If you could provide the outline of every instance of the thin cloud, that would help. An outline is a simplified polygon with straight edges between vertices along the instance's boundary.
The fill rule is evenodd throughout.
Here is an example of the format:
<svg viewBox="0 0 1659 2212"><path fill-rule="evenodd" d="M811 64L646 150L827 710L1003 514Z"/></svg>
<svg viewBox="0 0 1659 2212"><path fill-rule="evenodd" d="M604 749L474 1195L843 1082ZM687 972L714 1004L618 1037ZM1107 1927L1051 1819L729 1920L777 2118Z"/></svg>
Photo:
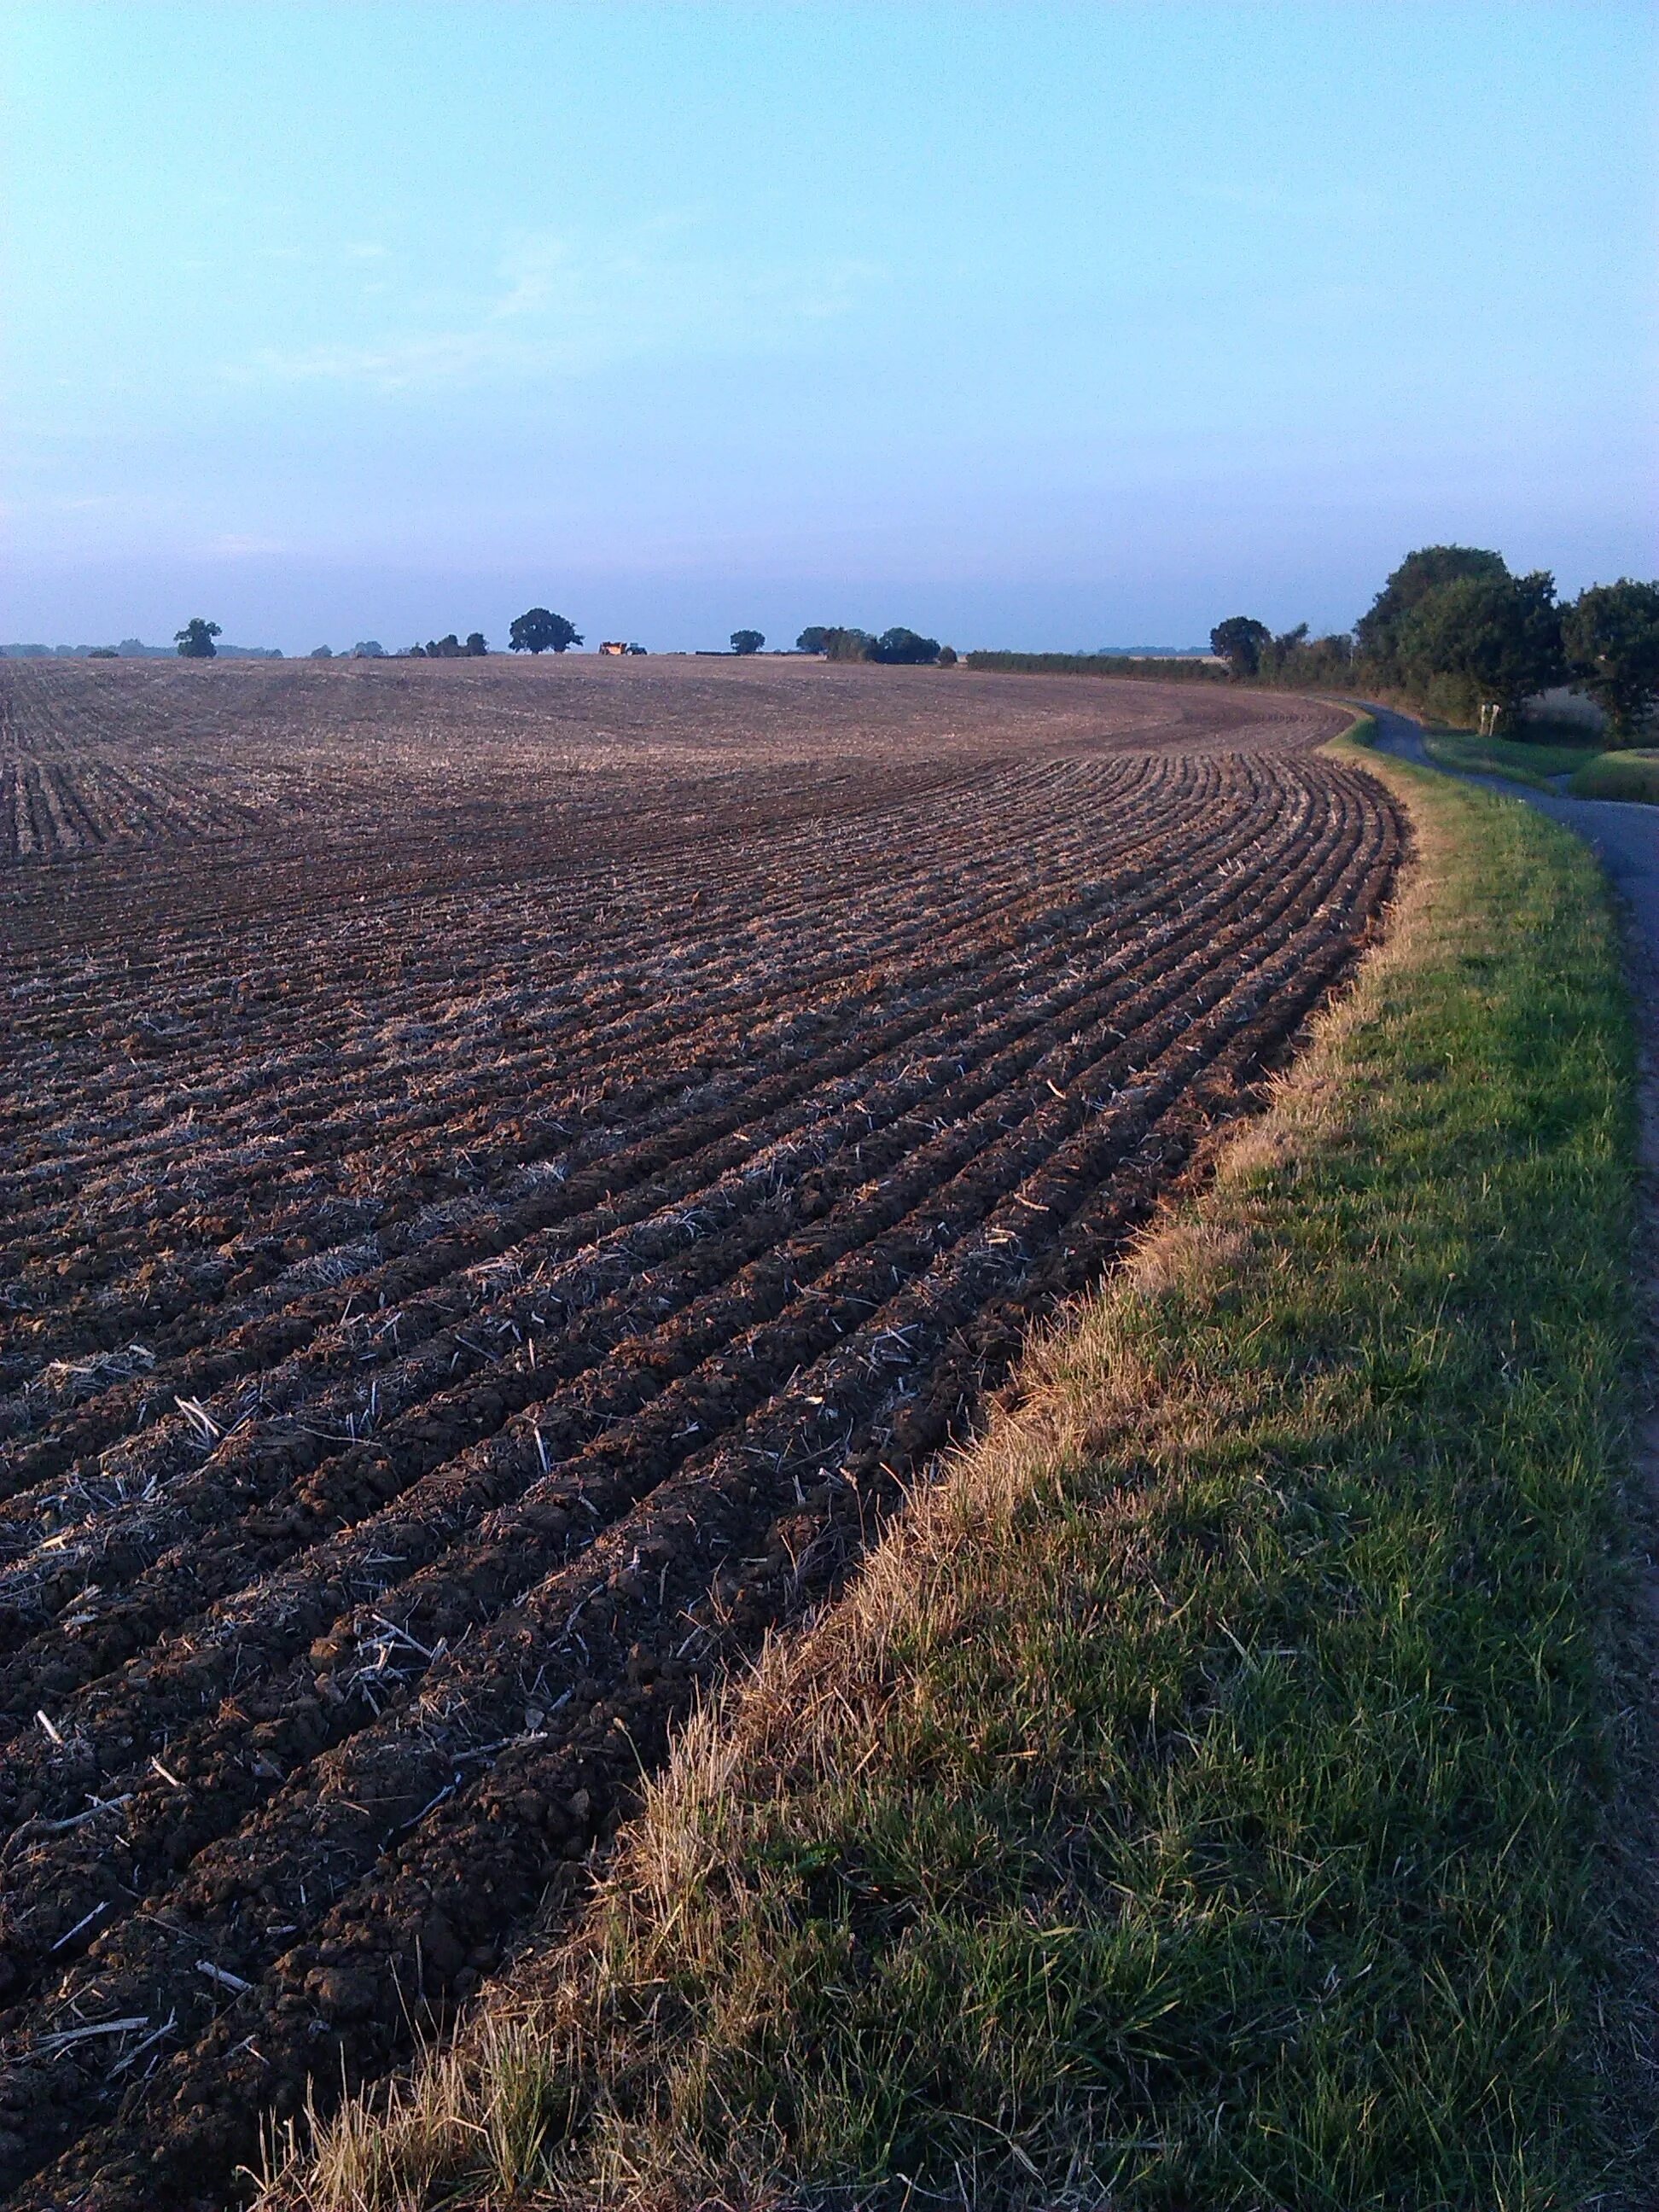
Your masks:
<svg viewBox="0 0 1659 2212"><path fill-rule="evenodd" d="M304 346L258 348L232 376L279 381L361 385L384 392L559 374L580 374L634 359L754 353L787 344L813 326L848 313L883 280L879 264L848 257L826 264L767 266L730 256L666 251L660 228L597 251L549 234L514 240L498 259L494 291L438 327L390 329L369 337L343 337Z"/></svg>

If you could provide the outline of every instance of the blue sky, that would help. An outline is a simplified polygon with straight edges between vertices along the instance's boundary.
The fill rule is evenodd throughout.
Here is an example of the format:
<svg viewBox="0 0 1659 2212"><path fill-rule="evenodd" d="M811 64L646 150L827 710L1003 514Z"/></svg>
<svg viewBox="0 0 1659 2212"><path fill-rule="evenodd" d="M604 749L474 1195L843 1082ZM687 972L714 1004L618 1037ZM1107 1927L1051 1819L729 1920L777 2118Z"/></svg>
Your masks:
<svg viewBox="0 0 1659 2212"><path fill-rule="evenodd" d="M198 611L240 641L301 648L482 627L495 643L526 603L568 611L586 634L706 646L751 623L783 643L806 621L907 622L964 646L1189 642L1228 612L1345 627L1411 545L1452 538L1555 569L1563 586L1659 568L1653 428L1659 258L1659 12L1646 4L1026 5L75 5L11 1L0 15L4 140L1 637L160 640Z"/></svg>

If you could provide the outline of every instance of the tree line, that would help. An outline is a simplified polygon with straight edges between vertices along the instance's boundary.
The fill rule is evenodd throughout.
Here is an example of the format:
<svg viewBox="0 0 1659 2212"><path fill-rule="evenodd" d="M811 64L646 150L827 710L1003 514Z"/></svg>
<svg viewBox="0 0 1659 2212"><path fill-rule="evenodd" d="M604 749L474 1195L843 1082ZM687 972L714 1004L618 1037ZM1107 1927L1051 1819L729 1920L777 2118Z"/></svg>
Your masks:
<svg viewBox="0 0 1659 2212"><path fill-rule="evenodd" d="M810 625L799 635L796 643L798 652L822 654L832 661L864 661L892 665L955 665L957 657L953 648L903 626L895 626L876 636L855 627Z"/></svg>
<svg viewBox="0 0 1659 2212"><path fill-rule="evenodd" d="M1521 727L1526 702L1558 685L1575 684L1602 708L1614 744L1633 744L1659 703L1659 583L1628 580L1589 587L1569 603L1558 602L1553 575L1542 570L1516 576L1495 550L1437 544L1413 550L1392 574L1352 632L1311 638L1307 623L1277 636L1259 620L1238 615L1216 625L1210 643L1234 678L1316 688L1393 692L1413 698L1455 720L1479 719L1482 727L1510 732Z"/></svg>
<svg viewBox="0 0 1659 2212"><path fill-rule="evenodd" d="M842 661L865 661L890 665L955 665L957 657L953 648L907 628L896 625L877 636L857 628L813 625L799 633L795 649ZM561 653L586 641L569 618L538 605L512 620L507 647L513 652ZM445 659L484 656L489 650L484 634L474 630L463 642L454 633L410 647L396 656L388 656L377 640L359 641L349 657L378 659L388 657ZM174 635L179 655L196 659L216 658L221 626L198 617ZM766 645L763 633L746 627L731 633L730 651L739 657L758 653ZM333 649L325 645L313 649L310 658L333 659ZM629 646L620 649L637 654L643 648Z"/></svg>

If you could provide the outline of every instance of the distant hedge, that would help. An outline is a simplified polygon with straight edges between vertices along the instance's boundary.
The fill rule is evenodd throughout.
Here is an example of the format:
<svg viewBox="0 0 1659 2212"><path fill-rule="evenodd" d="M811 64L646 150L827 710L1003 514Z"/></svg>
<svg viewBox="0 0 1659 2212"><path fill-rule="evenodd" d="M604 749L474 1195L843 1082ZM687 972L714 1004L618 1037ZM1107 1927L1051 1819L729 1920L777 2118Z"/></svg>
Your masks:
<svg viewBox="0 0 1659 2212"><path fill-rule="evenodd" d="M975 650L964 655L964 665L970 669L1006 673L1104 676L1181 682L1226 683L1231 674L1225 665L1194 659L1075 653Z"/></svg>

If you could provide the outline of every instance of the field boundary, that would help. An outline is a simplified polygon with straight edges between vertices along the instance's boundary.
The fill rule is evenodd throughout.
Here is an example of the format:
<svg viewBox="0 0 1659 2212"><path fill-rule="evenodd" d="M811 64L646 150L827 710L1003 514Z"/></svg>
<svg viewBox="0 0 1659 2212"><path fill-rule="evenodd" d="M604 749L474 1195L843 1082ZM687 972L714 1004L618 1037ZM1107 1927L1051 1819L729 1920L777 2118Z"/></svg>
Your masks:
<svg viewBox="0 0 1659 2212"><path fill-rule="evenodd" d="M1181 1206L1113 1281L1025 1357L1023 1400L913 1502L836 1610L702 1711L655 1783L578 1936L523 1971L507 2001L385 2106L349 2106L262 2203L360 2212L455 2188L481 2204L523 2183L545 2204L896 2204L914 2185L974 2205L1636 2206L1632 2143L1650 2088L1651 2019L1638 2009L1640 1899L1616 1802L1651 1774L1626 1482L1633 1124L1631 1029L1608 902L1583 847L1516 806L1344 745L1411 805L1419 848L1390 931L1199 1199Z"/></svg>
<svg viewBox="0 0 1659 2212"><path fill-rule="evenodd" d="M1024 652L1014 650L975 648L962 655L962 665L973 672L1005 674L1109 676L1139 681L1226 684L1232 681L1228 667L1218 661L1183 657Z"/></svg>

